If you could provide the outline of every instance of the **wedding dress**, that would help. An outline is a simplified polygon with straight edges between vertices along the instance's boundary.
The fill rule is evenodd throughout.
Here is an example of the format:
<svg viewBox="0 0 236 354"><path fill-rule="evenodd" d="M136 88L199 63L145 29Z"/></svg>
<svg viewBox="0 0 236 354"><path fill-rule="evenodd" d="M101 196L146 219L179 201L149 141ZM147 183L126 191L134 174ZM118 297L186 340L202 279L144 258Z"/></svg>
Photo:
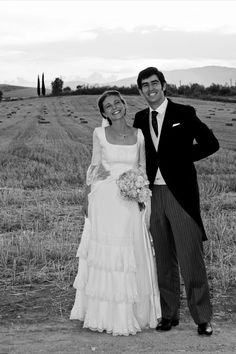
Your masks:
<svg viewBox="0 0 236 354"><path fill-rule="evenodd" d="M70 319L77 319L84 322L83 326L92 330L105 331L114 335L124 335L135 334L143 328L155 328L157 324L157 319L161 317L160 298L156 275L154 259L145 219L145 211L140 211L137 202L124 200L120 195L116 181L120 174L132 168L140 168L145 170L145 155L144 138L140 129L137 133L137 142L132 145L116 145L108 142L104 126L94 129L93 138L93 152L91 164L87 173L87 184L91 184L91 191L89 195L88 218L86 218L80 244L78 249L79 265L78 272L74 282L76 293L74 305L71 312ZM96 179L96 170L101 163L110 173L109 177L103 180Z"/></svg>

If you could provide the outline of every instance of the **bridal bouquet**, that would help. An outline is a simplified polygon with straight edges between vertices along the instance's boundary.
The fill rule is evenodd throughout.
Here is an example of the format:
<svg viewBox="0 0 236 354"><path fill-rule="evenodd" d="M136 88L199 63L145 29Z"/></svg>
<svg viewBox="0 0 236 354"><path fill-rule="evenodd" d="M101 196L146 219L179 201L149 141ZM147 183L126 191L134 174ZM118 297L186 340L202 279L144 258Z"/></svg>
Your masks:
<svg viewBox="0 0 236 354"><path fill-rule="evenodd" d="M138 202L141 210L145 207L144 203L148 201L149 197L151 196L151 192L148 187L149 183L149 182L145 173L139 169L131 169L121 174L118 179L117 182L120 192L121 195L124 199Z"/></svg>

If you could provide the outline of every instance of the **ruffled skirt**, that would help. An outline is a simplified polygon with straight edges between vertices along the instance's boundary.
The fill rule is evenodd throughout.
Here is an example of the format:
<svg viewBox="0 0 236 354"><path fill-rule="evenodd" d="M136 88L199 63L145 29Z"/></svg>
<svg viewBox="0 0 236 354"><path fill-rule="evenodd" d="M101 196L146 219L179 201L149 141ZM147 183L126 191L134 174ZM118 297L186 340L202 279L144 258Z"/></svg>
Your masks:
<svg viewBox="0 0 236 354"><path fill-rule="evenodd" d="M105 331L114 335L124 335L135 334L143 328L155 328L157 324L157 319L161 317L160 298L156 275L154 260L149 237L145 223L145 214L139 211L137 203L121 199L116 183L112 179L97 183L89 196L89 211L88 216L85 220L83 232L77 254L79 258L79 266L77 275L74 282L74 286L76 290L76 296L70 319L77 319L83 321L83 326L99 332Z"/></svg>

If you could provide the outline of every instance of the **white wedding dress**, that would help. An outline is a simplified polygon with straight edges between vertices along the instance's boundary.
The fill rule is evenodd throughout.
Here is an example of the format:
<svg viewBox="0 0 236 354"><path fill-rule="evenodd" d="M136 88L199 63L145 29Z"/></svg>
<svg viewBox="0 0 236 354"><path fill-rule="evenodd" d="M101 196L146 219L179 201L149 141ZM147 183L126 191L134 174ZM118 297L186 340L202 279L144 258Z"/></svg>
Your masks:
<svg viewBox="0 0 236 354"><path fill-rule="evenodd" d="M91 184L91 192L89 196L88 216L85 220L84 228L77 254L79 258L79 270L74 282L76 290L76 296L70 319L77 319L84 322L83 326L92 330L105 331L114 335L124 335L135 334L143 328L155 328L157 324L157 319L161 317L160 298L156 275L154 259L145 219L146 212L140 212L137 202L124 200L120 195L116 181L120 174L130 169L139 167L145 170L145 151L143 133L138 129L136 145L117 145L107 142L104 126L94 129L93 138L93 150L92 161L87 173L87 184ZM111 175L104 180L96 180L96 170L101 163Z"/></svg>

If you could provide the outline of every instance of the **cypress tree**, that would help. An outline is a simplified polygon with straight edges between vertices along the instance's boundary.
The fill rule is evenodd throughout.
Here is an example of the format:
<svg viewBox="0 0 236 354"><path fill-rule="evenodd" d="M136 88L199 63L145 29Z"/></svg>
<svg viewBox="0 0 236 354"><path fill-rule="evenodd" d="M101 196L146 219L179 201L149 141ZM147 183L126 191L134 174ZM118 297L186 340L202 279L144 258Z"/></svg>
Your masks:
<svg viewBox="0 0 236 354"><path fill-rule="evenodd" d="M42 75L42 87L41 92L42 90L42 95L45 96L46 92L44 80L44 72Z"/></svg>
<svg viewBox="0 0 236 354"><path fill-rule="evenodd" d="M39 76L38 74L37 87L37 93L39 97L40 95L40 81Z"/></svg>

